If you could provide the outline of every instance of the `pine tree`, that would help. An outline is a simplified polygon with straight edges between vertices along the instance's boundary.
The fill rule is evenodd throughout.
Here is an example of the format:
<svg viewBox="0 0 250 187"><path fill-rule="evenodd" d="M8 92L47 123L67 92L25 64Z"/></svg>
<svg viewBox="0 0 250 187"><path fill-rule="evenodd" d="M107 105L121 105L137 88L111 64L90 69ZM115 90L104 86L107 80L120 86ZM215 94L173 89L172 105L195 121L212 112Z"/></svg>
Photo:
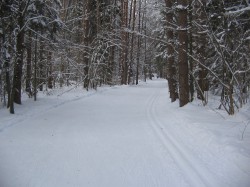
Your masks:
<svg viewBox="0 0 250 187"><path fill-rule="evenodd" d="M177 21L178 19L178 26L177 30L178 34L178 62L179 82L179 103L180 107L184 106L185 105L189 102L189 81L188 83L189 78L188 73L189 75L188 64L188 59L187 54L188 46L187 23L187 0L178 0L178 4L176 8L177 8L178 14Z"/></svg>
<svg viewBox="0 0 250 187"><path fill-rule="evenodd" d="M171 0L165 0L166 8L166 16L167 42L167 55L168 73L168 82L170 94L171 101L173 102L178 98L177 83L177 79L176 81L177 76L175 60L174 54L175 56L174 47L174 18L173 1Z"/></svg>

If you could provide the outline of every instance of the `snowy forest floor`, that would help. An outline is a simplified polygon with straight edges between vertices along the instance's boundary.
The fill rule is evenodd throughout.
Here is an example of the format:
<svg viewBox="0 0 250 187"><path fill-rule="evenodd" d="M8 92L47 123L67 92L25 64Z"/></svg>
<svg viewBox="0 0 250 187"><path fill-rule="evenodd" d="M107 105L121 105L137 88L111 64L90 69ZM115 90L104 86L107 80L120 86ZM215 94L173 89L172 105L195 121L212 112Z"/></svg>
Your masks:
<svg viewBox="0 0 250 187"><path fill-rule="evenodd" d="M16 114L11 116L6 109L0 109L0 187L149 187L250 187L250 145L249 104L234 116L229 116L223 111L201 106L200 101L195 101L184 107L178 108L178 102L172 104L168 96L167 82L159 78L145 83L141 83L137 86L125 86L103 87L95 91L86 92L79 88L61 94L63 90L54 91L47 95L40 93L37 102L33 102L32 98L24 100L22 106L16 106ZM212 105L216 104L216 99L209 101Z"/></svg>

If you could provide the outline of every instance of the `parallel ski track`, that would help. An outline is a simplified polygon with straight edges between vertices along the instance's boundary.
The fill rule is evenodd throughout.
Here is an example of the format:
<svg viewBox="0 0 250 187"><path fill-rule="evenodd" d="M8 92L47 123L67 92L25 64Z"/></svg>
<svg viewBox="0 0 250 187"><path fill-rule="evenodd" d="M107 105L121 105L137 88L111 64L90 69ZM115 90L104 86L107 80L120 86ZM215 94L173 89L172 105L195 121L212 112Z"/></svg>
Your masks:
<svg viewBox="0 0 250 187"><path fill-rule="evenodd" d="M214 178L211 174L205 167L192 153L188 148L182 145L178 139L174 137L174 132L171 132L171 129L164 129L163 123L159 120L158 120L156 111L157 103L159 99L161 89L156 89L157 91L152 95L148 101L147 106L147 115L149 123L156 135L160 140L163 145L170 154L178 166L182 171L188 181L192 187L219 187L220 185L215 182Z"/></svg>

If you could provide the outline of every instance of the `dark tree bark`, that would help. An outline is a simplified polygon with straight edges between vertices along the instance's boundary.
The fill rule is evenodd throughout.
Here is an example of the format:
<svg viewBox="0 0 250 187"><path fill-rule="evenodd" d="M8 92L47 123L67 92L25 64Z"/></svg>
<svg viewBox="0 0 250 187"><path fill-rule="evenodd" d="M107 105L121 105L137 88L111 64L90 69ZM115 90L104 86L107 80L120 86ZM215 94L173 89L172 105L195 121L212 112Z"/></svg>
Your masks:
<svg viewBox="0 0 250 187"><path fill-rule="evenodd" d="M202 0L199 4L199 19L198 17L201 26L201 30L198 31L197 36L198 47L197 52L199 57L199 61L203 64L206 65L205 60L206 62L205 55L206 57L205 51L206 47L205 47L207 42L206 41L206 33L203 31L207 29L205 28L206 22L206 11L205 13L206 0ZM208 91L208 82L206 78L207 76L207 70L201 65L199 65L199 76L198 85L199 87L197 91L197 97L206 103L205 92L206 91Z"/></svg>
<svg viewBox="0 0 250 187"><path fill-rule="evenodd" d="M193 1L191 0L189 0L188 18L189 31L188 34L188 51L189 55L190 55L188 59L189 63L189 70L190 78L189 78L190 102L192 102L194 98L195 88L194 71L193 72L194 65L192 55L193 57L193 22L193 7L192 5Z"/></svg>
<svg viewBox="0 0 250 187"><path fill-rule="evenodd" d="M5 81L6 83L4 91L5 89L7 93L7 97L8 101L7 104L7 108L11 107L10 106L11 94L11 86L10 79L10 75L9 71L10 71L9 63L9 59L5 59L4 65L3 67L5 71Z"/></svg>
<svg viewBox="0 0 250 187"><path fill-rule="evenodd" d="M131 36L131 41L130 56L129 63L130 61L129 67L129 71L128 84L132 83L131 82L131 78L133 75L133 58L134 42L134 33L132 33ZM132 5L133 7L132 22L132 32L134 31L135 27L136 11L136 0L132 0L134 1L131 1L131 11L132 9Z"/></svg>
<svg viewBox="0 0 250 187"><path fill-rule="evenodd" d="M175 55L174 48L174 35L173 20L174 16L172 6L172 0L165 0L166 8L167 13L166 11L167 31L167 52L168 56L167 60L168 70L168 82L170 94L171 101L174 102L178 98L177 83L177 79L176 81L177 75L175 62L174 53Z"/></svg>
<svg viewBox="0 0 250 187"><path fill-rule="evenodd" d="M51 89L53 88L53 84L52 69L52 61L51 63L52 57L52 53L50 50L48 53L48 67L49 65L48 70L48 76L47 74L48 79L48 83L46 84L48 84L48 88Z"/></svg>
<svg viewBox="0 0 250 187"><path fill-rule="evenodd" d="M33 83L34 91L33 96L34 94L34 101L38 100L37 99L37 33L35 39L35 40L34 59L34 79Z"/></svg>
<svg viewBox="0 0 250 187"><path fill-rule="evenodd" d="M13 101L18 104L21 104L21 88L22 74L23 60L24 44L23 46L24 38L24 32L22 29L17 36L17 55L16 60L14 66L13 86L12 91L13 97ZM22 28L24 24L23 21L23 19L20 15L19 22L20 28Z"/></svg>
<svg viewBox="0 0 250 187"><path fill-rule="evenodd" d="M25 32L24 27L24 22L28 6L27 5L29 4L30 0L26 1L22 0L19 5L17 20L18 30L19 28L18 33L16 37L16 53L14 65L13 79L11 92L10 105L10 113L14 114L14 103L21 104L21 93L22 81L22 77L23 71L22 73L23 64L24 48L25 50L24 41Z"/></svg>
<svg viewBox="0 0 250 187"><path fill-rule="evenodd" d="M122 15L121 19L122 23L121 39L122 46L121 55L121 84L127 84L128 66L128 61L127 63L128 55L128 45L127 47L128 41L128 36L125 30L127 28L128 24L128 0L122 0Z"/></svg>
<svg viewBox="0 0 250 187"><path fill-rule="evenodd" d="M27 56L26 67L26 89L25 89L29 96L30 97L32 96L31 83L31 77L32 71L31 67L32 61L32 45L31 30L29 33L28 41L26 45Z"/></svg>
<svg viewBox="0 0 250 187"><path fill-rule="evenodd" d="M189 84L188 82L189 78L188 73L189 75L188 66L188 60L187 53L188 47L187 22L187 0L178 0L179 6L177 7L178 9L178 36L178 57L179 77L179 103L180 107L184 106L185 105L189 102Z"/></svg>
<svg viewBox="0 0 250 187"><path fill-rule="evenodd" d="M140 57L141 51L140 47L141 43L141 36L138 36L137 47L137 56L136 60L137 58L136 63L136 85L138 85L139 81L139 71ZM139 16L138 20L139 18L138 25L138 31L140 34L141 30L141 4L142 4L141 0L139 0Z"/></svg>
<svg viewBox="0 0 250 187"><path fill-rule="evenodd" d="M3 74L5 74L5 80L3 80L3 82L5 81L5 84L3 90L4 103L6 104L5 95L5 90L7 93L7 108L11 107L10 106L11 94L11 89L10 72L10 59L11 58L7 57L7 48L9 48L5 45L7 42L6 34L3 34L2 37L3 49L2 53L3 51ZM3 28L3 33L6 33L5 28Z"/></svg>
<svg viewBox="0 0 250 187"><path fill-rule="evenodd" d="M40 39L40 40L39 44L40 42L39 57L39 90L42 91L43 91L43 87L44 81L46 78L45 72L44 68L45 70L45 65L44 50L44 43L43 39Z"/></svg>
<svg viewBox="0 0 250 187"><path fill-rule="evenodd" d="M85 6L85 13L87 17L86 19L85 17L84 24L84 45L88 47L89 45L89 30L90 32L89 26L90 28L89 23L89 12L90 14L89 5L90 4L89 0L87 0ZM84 89L85 87L88 91L89 81L89 61L87 48L85 49L84 58L83 56L85 66L84 69L84 76L85 74L84 81Z"/></svg>
<svg viewBox="0 0 250 187"><path fill-rule="evenodd" d="M95 12L96 12L96 3L95 1L87 0L85 3L85 16L86 16L84 20L84 44L86 47L85 51L83 55L84 55L83 60L84 58L84 66L85 64L84 71L85 76L84 79L84 88L88 89L90 81L89 73L90 65L89 53L89 49L93 40L97 33L97 18L95 14L92 13Z"/></svg>

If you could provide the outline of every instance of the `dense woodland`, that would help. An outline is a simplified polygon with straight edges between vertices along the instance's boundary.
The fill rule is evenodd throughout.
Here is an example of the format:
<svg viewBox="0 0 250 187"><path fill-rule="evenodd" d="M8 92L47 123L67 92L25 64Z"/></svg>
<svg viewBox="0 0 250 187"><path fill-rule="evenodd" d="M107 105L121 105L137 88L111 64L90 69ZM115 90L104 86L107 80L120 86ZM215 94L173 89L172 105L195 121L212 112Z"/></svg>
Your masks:
<svg viewBox="0 0 250 187"><path fill-rule="evenodd" d="M246 103L249 96L250 76L250 0L124 0L123 0L0 0L0 104L14 113L14 104L21 104L22 95L26 93L30 97L37 99L37 92L68 86L81 86L85 89L95 89L103 84L113 85L122 84L138 84L139 80L151 79L154 73L168 80L171 102L178 101L181 107L197 98L205 105L209 102L208 93L220 96L220 108L232 115Z"/></svg>

